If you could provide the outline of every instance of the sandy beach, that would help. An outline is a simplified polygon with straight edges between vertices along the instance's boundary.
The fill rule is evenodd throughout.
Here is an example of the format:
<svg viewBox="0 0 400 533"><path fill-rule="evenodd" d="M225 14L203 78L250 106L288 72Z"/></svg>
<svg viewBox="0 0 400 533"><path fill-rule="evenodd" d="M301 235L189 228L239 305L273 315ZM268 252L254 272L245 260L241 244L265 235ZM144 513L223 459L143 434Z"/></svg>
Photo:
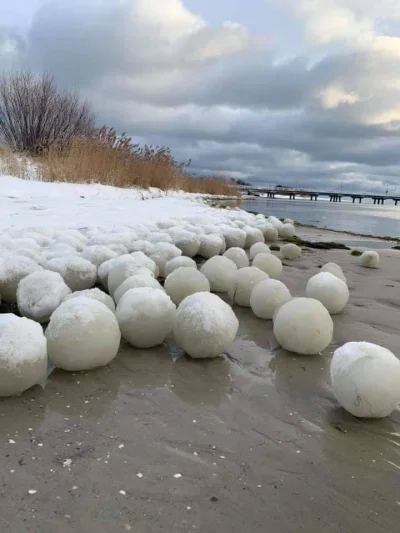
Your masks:
<svg viewBox="0 0 400 533"><path fill-rule="evenodd" d="M362 269L349 251L304 249L301 261L286 261L282 278L294 295L303 295L308 278L327 260L339 263L347 276L351 297L343 313L334 318L335 328L333 344L320 356L301 357L282 351L273 338L271 322L256 319L250 309L234 308L241 323L235 344L222 359L196 362L185 357L171 343L152 350L134 350L123 344L116 360L108 367L87 373L51 372L44 389L36 387L18 398L0 399L0 451L3 458L1 482L0 525L1 532L63 533L80 532L89 533L191 531L211 532L336 533L340 531L377 533L395 531L400 509L400 413L397 409L388 419L377 421L357 420L338 407L329 385L329 360L336 347L351 340L376 342L397 353L400 345L400 278L398 250L380 250L381 264L378 270ZM299 229L299 235L305 239L322 231Z"/></svg>

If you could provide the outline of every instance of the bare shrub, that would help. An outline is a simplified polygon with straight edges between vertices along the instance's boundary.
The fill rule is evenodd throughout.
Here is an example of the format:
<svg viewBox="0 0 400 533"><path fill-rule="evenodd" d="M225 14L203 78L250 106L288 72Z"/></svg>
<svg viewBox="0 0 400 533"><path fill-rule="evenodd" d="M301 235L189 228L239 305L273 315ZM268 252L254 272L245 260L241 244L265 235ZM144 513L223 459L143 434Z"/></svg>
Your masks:
<svg viewBox="0 0 400 533"><path fill-rule="evenodd" d="M3 75L0 79L0 142L14 151L36 155L55 146L64 147L70 143L75 137L86 135L93 130L94 116L88 103L80 100L79 94L75 91L58 91L54 78L47 74L38 77L30 72L21 71L13 74Z"/></svg>

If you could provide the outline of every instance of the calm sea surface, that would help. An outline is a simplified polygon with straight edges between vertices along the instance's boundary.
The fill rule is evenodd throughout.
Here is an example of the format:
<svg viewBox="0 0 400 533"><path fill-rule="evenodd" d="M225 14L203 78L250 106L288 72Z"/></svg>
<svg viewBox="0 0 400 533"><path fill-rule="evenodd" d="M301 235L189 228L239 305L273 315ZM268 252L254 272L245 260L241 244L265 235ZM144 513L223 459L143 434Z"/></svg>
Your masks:
<svg viewBox="0 0 400 533"><path fill-rule="evenodd" d="M244 199L241 203L240 207L245 210L261 213L269 216L273 215L279 218L287 217L304 224L308 224L325 229L331 229L378 236L400 237L400 206L389 205L379 206L364 200L362 204L356 204L346 201L339 203L333 203L323 200L314 201L258 198L250 200Z"/></svg>

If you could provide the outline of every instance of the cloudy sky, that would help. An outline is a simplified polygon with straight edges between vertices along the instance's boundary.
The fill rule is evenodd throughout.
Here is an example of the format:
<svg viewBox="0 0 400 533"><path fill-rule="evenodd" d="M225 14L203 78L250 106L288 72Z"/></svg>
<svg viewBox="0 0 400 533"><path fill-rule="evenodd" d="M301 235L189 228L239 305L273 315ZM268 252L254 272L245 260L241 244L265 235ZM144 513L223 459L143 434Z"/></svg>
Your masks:
<svg viewBox="0 0 400 533"><path fill-rule="evenodd" d="M400 192L400 0L300 0L54 0L0 0L0 70L26 65L35 70L53 72L61 86L79 88L93 103L100 123L110 124L144 142L169 145L179 160L192 159L192 168L198 172L227 175L247 179L255 184L287 184L324 190L395 191Z"/></svg>

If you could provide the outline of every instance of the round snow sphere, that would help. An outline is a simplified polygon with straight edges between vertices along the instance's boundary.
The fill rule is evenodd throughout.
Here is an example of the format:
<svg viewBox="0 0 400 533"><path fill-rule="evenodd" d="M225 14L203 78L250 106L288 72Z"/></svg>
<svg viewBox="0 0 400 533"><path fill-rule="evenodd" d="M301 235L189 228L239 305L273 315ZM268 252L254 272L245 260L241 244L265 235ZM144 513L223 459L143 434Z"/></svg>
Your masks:
<svg viewBox="0 0 400 533"><path fill-rule="evenodd" d="M210 235L200 235L200 244L199 255L204 258L207 259L220 254L223 245L223 241L220 236L216 235L208 234Z"/></svg>
<svg viewBox="0 0 400 533"><path fill-rule="evenodd" d="M205 262L199 271L206 276L210 284L211 291L225 293L229 291L232 276L237 272L237 266L233 261L224 256L214 256Z"/></svg>
<svg viewBox="0 0 400 533"><path fill-rule="evenodd" d="M153 272L149 269L131 258L133 262L128 262L117 265L112 268L108 276L108 288L110 294L113 298L117 289L125 280L134 275L141 274L147 274L154 277Z"/></svg>
<svg viewBox="0 0 400 533"><path fill-rule="evenodd" d="M239 323L237 318L231 307L216 295L205 292L193 294L184 299L179 307L175 318L173 331L176 341L185 351L190 356L194 358L210 358L219 356L230 347L234 340L237 332Z"/></svg>
<svg viewBox="0 0 400 533"><path fill-rule="evenodd" d="M246 232L237 228L230 227L232 228L224 228L223 233L224 239L225 237L226 249L235 247L236 248L244 248L246 243Z"/></svg>
<svg viewBox="0 0 400 533"><path fill-rule="evenodd" d="M309 298L313 298L321 302L329 312L331 314L338 314L345 306L349 299L349 291L346 283L329 272L320 272L309 279L306 289L306 296Z"/></svg>
<svg viewBox="0 0 400 533"><path fill-rule="evenodd" d="M266 242L276 242L278 239L279 234L277 229L271 225L267 225L263 228L262 232L263 231L264 238Z"/></svg>
<svg viewBox="0 0 400 533"><path fill-rule="evenodd" d="M27 248L18 248L14 250L8 255L19 256L23 256L28 258L40 265L42 265L46 260L45 256L40 252Z"/></svg>
<svg viewBox="0 0 400 533"><path fill-rule="evenodd" d="M118 256L118 254L107 247L102 245L94 245L92 246L88 246L84 248L82 253L82 257L88 260L98 268L101 264L110 259L114 258Z"/></svg>
<svg viewBox="0 0 400 533"><path fill-rule="evenodd" d="M126 246L122 244L116 243L110 243L112 244L108 244L107 247L108 248L116 253L116 256L121 256L127 254L128 254L128 250Z"/></svg>
<svg viewBox="0 0 400 533"><path fill-rule="evenodd" d="M102 303L108 307L115 314L115 305L113 300L111 296L97 288L89 289L77 291L67 296L66 300L73 298L81 297L85 297L96 300Z"/></svg>
<svg viewBox="0 0 400 533"><path fill-rule="evenodd" d="M367 342L349 342L336 350L331 361L330 372L333 391L337 400L345 409L356 417L379 418L388 416L400 404L400 361L391 351L378 345Z"/></svg>
<svg viewBox="0 0 400 533"><path fill-rule="evenodd" d="M230 278L230 284L228 293L234 304L244 307L250 307L250 298L254 286L261 282L269 278L268 274L255 267L246 267L236 271Z"/></svg>
<svg viewBox="0 0 400 533"><path fill-rule="evenodd" d="M280 281L273 279L267 279L254 286L250 299L250 305L254 314L258 317L264 319L272 319L276 310L282 305L291 299L291 294L288 288Z"/></svg>
<svg viewBox="0 0 400 533"><path fill-rule="evenodd" d="M264 243L260 242L258 242L251 246L249 253L249 256L250 260L253 260L257 254L262 253L270 253L270 249L268 245Z"/></svg>
<svg viewBox="0 0 400 533"><path fill-rule="evenodd" d="M294 236L295 236L296 232L295 228L292 224L288 223L284 224L282 224L278 229L279 236L283 237L284 238L290 238Z"/></svg>
<svg viewBox="0 0 400 533"><path fill-rule="evenodd" d="M191 267L180 267L167 276L164 286L165 290L175 304L178 305L183 299L192 294L199 292L210 292L210 284L206 276L197 270Z"/></svg>
<svg viewBox="0 0 400 533"><path fill-rule="evenodd" d="M270 253L266 254L262 253L261 254L257 254L253 261L252 266L258 268L269 275L269 277L276 279L281 275L283 267L280 259Z"/></svg>
<svg viewBox="0 0 400 533"><path fill-rule="evenodd" d="M245 246L246 249L250 249L254 244L259 243L264 243L264 237L262 231L257 228L251 227L245 227L244 229L246 233L246 237Z"/></svg>
<svg viewBox="0 0 400 533"><path fill-rule="evenodd" d="M123 338L134 346L140 348L148 348L162 344L172 329L176 308L168 295L163 291L159 289L148 287L129 289L123 296L119 302L117 307L116 314Z"/></svg>
<svg viewBox="0 0 400 533"><path fill-rule="evenodd" d="M235 263L238 269L244 268L249 266L249 259L245 251L241 248L236 247L232 247L227 250L222 256L230 260Z"/></svg>
<svg viewBox="0 0 400 533"><path fill-rule="evenodd" d="M57 309L62 302L71 292L70 288L66 284L60 274L50 271L45 270L32 273L22 279L18 286L17 293L17 300L18 308L22 316L33 320L40 323L48 322L52 313Z"/></svg>
<svg viewBox="0 0 400 533"><path fill-rule="evenodd" d="M290 224L294 226L295 226L295 224L293 220L289 218L285 218L284 220L284 224Z"/></svg>
<svg viewBox="0 0 400 533"><path fill-rule="evenodd" d="M140 251L147 255L150 255L154 250L154 244L144 240L138 240L131 245L131 248L133 252Z"/></svg>
<svg viewBox="0 0 400 533"><path fill-rule="evenodd" d="M172 239L170 235L166 233L156 232L148 234L148 241L151 243L155 244L163 242L168 243L172 243Z"/></svg>
<svg viewBox="0 0 400 533"><path fill-rule="evenodd" d="M141 251L137 251L130 254L133 259L153 272L154 276L158 278L159 272L158 267L154 261L142 252Z"/></svg>
<svg viewBox="0 0 400 533"><path fill-rule="evenodd" d="M333 334L333 323L328 311L319 301L309 298L294 298L281 306L277 311L273 318L274 323L273 328L274 334L277 340L283 348L289 351L305 355L317 354L323 350L330 344Z"/></svg>
<svg viewBox="0 0 400 533"><path fill-rule="evenodd" d="M280 251L283 258L290 260L295 260L300 258L302 253L301 248L297 245L293 243L287 243L280 248Z"/></svg>
<svg viewBox="0 0 400 533"><path fill-rule="evenodd" d="M18 395L44 380L47 375L47 358L46 339L43 333L42 327L37 323L25 318L20 318L13 314L0 314L0 396L4 397Z"/></svg>
<svg viewBox="0 0 400 533"><path fill-rule="evenodd" d="M160 242L155 245L154 251L150 256L152 260L156 263L159 269L159 277L165 277L165 267L167 262L173 258L178 257L182 255L182 251L178 248L172 244L164 242Z"/></svg>
<svg viewBox="0 0 400 533"><path fill-rule="evenodd" d="M183 255L190 258L195 256L198 254L200 247L200 239L193 234L184 230L173 232L172 236L175 246L181 250Z"/></svg>
<svg viewBox="0 0 400 533"><path fill-rule="evenodd" d="M102 303L94 299L82 296L68 299L61 304L52 315L46 333L49 357L56 367L69 371L77 371L88 370L107 365L112 361L118 352L121 336L116 318L112 311Z"/></svg>
<svg viewBox="0 0 400 533"><path fill-rule="evenodd" d="M8 256L0 260L0 293L4 302L9 303L17 303L17 290L19 282L25 277L30 274L37 271L41 271L42 267L27 257L21 256Z"/></svg>
<svg viewBox="0 0 400 533"><path fill-rule="evenodd" d="M331 262L329 262L322 266L321 271L322 272L328 272L332 274L346 283L347 281L340 266L335 263Z"/></svg>
<svg viewBox="0 0 400 533"><path fill-rule="evenodd" d="M133 258L129 255L123 255L118 257L108 260L101 264L98 270L98 278L102 285L108 290L108 277L111 269L118 265L131 263L134 262Z"/></svg>
<svg viewBox="0 0 400 533"><path fill-rule="evenodd" d="M128 290L136 288L147 287L156 288L164 291L164 289L158 281L148 273L134 275L126 279L116 290L114 294L114 298L117 305L123 296Z"/></svg>
<svg viewBox="0 0 400 533"><path fill-rule="evenodd" d="M97 269L91 262L81 257L69 255L64 257L54 258L48 261L46 265L46 269L59 273L72 291L77 291L91 288L95 284L97 275Z"/></svg>
<svg viewBox="0 0 400 533"><path fill-rule="evenodd" d="M172 259L167 262L165 268L165 275L167 276L172 273L172 272L178 268L183 267L191 267L197 269L197 265L195 261L192 259L186 256L181 256Z"/></svg>
<svg viewBox="0 0 400 533"><path fill-rule="evenodd" d="M378 268L380 257L379 259L379 254L375 251L366 251L362 253L362 254L359 258L359 264L364 267L369 268Z"/></svg>

